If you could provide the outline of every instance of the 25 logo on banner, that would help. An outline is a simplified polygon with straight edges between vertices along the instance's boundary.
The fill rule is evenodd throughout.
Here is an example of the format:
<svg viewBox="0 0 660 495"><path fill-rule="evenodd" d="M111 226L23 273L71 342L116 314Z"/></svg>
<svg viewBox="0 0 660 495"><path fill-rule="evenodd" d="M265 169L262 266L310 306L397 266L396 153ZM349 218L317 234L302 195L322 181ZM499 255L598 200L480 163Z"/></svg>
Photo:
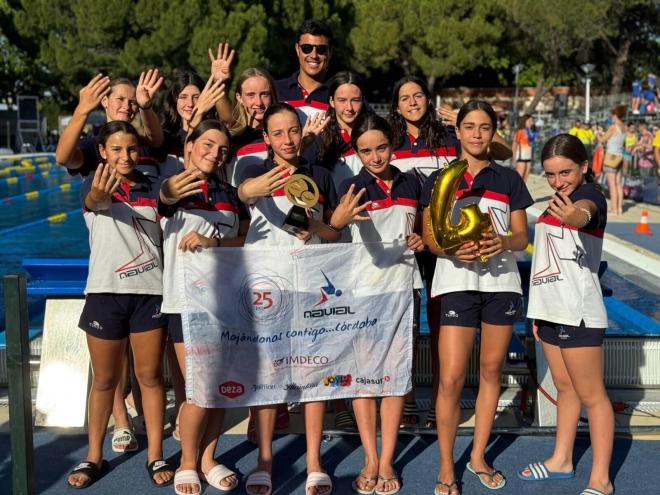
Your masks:
<svg viewBox="0 0 660 495"><path fill-rule="evenodd" d="M293 304L293 286L288 280L275 273L252 273L247 275L241 289L239 312L247 321L266 322L275 321L291 311Z"/></svg>

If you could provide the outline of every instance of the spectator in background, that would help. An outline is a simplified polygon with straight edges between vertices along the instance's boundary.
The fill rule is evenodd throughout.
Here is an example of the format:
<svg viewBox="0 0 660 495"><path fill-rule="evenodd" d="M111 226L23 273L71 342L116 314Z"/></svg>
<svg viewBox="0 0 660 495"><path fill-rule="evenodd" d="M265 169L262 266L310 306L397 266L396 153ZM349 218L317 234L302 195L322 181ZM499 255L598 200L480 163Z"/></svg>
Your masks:
<svg viewBox="0 0 660 495"><path fill-rule="evenodd" d="M649 176L655 166L654 161L654 151L653 144L654 138L646 123L640 121L639 126L639 139L633 151L636 156L638 168L641 176Z"/></svg>
<svg viewBox="0 0 660 495"><path fill-rule="evenodd" d="M660 130L657 130L654 138L652 143L655 163L657 175L660 176Z"/></svg>
<svg viewBox="0 0 660 495"><path fill-rule="evenodd" d="M533 155L533 146L538 134L533 129L534 123L534 119L530 114L525 114L519 118L516 131L514 135L512 148L513 154L513 160L516 170L525 182L531 170Z"/></svg>
<svg viewBox="0 0 660 495"><path fill-rule="evenodd" d="M644 90L642 94L642 98L641 113L647 114L655 112L656 106L656 102L657 98L656 91L654 86L646 85Z"/></svg>
<svg viewBox="0 0 660 495"><path fill-rule="evenodd" d="M641 103L642 89L642 84L641 80L637 79L632 82L631 101L632 113L636 115L640 113L639 108Z"/></svg>
<svg viewBox="0 0 660 495"><path fill-rule="evenodd" d="M633 150L637 142L637 137L636 128L635 124L631 122L627 124L626 128L626 132L624 140L623 161L623 176L628 175L628 172L634 170L635 164L633 154Z"/></svg>
<svg viewBox="0 0 660 495"><path fill-rule="evenodd" d="M623 214L623 198L622 169L625 134L626 128L622 121L626 111L626 107L621 105L611 109L611 115L612 123L605 133L599 133L598 138L601 143L605 143L606 147L606 152L603 164L603 170L606 175L607 183L611 201L611 212L614 216Z"/></svg>

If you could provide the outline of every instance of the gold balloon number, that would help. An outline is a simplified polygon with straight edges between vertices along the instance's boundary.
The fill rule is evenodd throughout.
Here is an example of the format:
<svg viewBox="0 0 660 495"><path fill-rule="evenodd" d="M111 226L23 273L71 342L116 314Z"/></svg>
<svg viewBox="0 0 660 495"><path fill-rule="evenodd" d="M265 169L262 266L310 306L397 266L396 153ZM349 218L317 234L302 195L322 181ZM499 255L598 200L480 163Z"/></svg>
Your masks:
<svg viewBox="0 0 660 495"><path fill-rule="evenodd" d="M311 208L317 204L319 197L319 191L317 186L312 179L302 174L295 174L290 176L284 186L284 191L288 200L294 205L306 208Z"/></svg>
<svg viewBox="0 0 660 495"><path fill-rule="evenodd" d="M456 194L461 180L468 166L467 160L453 162L447 166L439 173L433 186L431 198L429 206L430 210L430 228L434 239L437 245L444 250L454 248L467 241L479 242L482 238L482 233L492 231L492 224L488 214L481 212L477 204L471 204L461 208L459 212L459 221L455 224L451 222L452 213L455 203Z"/></svg>

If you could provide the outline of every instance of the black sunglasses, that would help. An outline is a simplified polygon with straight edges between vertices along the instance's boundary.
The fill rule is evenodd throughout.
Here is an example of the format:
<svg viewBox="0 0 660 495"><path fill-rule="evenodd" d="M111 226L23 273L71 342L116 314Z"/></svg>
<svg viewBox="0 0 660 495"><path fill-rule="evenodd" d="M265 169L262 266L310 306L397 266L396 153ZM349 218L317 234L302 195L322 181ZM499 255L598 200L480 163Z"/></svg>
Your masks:
<svg viewBox="0 0 660 495"><path fill-rule="evenodd" d="M327 54L329 50L329 46L326 44L316 45L318 44L309 44L305 43L303 44L299 44L301 51L306 55L311 53L315 48L318 55L323 55Z"/></svg>

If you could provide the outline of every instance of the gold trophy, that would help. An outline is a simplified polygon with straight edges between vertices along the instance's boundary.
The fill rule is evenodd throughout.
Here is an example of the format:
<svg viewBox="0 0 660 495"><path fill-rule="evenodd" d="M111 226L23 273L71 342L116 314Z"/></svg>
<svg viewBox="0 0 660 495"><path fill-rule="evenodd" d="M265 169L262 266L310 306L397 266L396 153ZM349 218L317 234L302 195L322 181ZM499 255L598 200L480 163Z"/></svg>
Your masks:
<svg viewBox="0 0 660 495"><path fill-rule="evenodd" d="M429 207L430 211L429 222L432 235L438 247L444 250L454 248L467 241L475 241L478 245L482 238L482 234L492 231L493 227L489 215L480 211L478 204L471 204L461 208L459 212L460 217L457 224L453 224L451 220L456 194L462 177L467 169L469 163L465 160L452 162L439 173L433 186ZM485 257L479 257L482 262L488 261Z"/></svg>
<svg viewBox="0 0 660 495"><path fill-rule="evenodd" d="M293 174L287 181L284 186L284 191L287 198L293 205L286 217L282 228L288 232L294 235L301 231L309 229L309 218L306 210L312 208L318 203L319 195L319 191L317 186L312 179L305 175L301 174Z"/></svg>

